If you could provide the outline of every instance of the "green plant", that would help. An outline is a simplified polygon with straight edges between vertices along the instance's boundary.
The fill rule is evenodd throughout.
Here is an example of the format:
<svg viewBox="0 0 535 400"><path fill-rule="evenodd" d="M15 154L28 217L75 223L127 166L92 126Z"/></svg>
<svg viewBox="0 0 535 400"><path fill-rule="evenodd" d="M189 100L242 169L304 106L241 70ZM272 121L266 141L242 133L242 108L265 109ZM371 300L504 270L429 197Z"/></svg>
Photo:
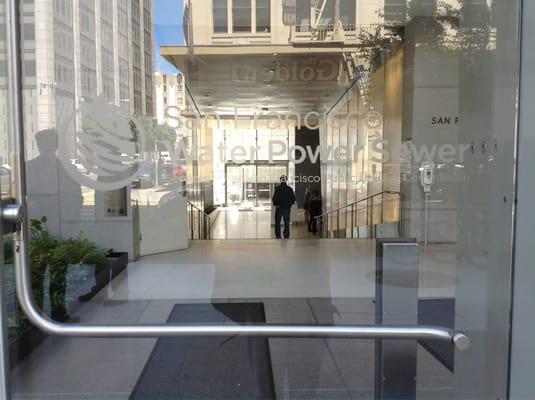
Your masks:
<svg viewBox="0 0 535 400"><path fill-rule="evenodd" d="M80 235L74 238L66 239L60 239L51 234L46 225L47 220L45 216L39 220L31 220L31 236L29 256L32 269L32 280L34 295L41 308L43 304L43 286L45 275L48 268L50 275L50 287L49 294L52 309L64 307L67 300L65 297L67 271L69 266L79 266L85 264L93 264L98 272L105 268L107 264L104 251L100 249L93 243ZM88 280L87 271L81 271L76 280Z"/></svg>
<svg viewBox="0 0 535 400"><path fill-rule="evenodd" d="M209 204L205 206L204 210L205 214L210 214L218 208L212 204Z"/></svg>

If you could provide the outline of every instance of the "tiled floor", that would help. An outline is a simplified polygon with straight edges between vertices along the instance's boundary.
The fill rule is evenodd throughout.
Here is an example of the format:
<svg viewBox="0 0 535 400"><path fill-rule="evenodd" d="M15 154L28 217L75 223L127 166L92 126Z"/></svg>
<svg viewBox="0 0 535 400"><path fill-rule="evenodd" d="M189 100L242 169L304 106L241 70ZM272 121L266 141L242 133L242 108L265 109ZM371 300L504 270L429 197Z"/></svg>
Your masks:
<svg viewBox="0 0 535 400"><path fill-rule="evenodd" d="M219 214L215 222L212 233L212 239L274 239L275 235L270 208L241 209L237 207L231 208L223 208L219 210ZM292 224L291 229L291 239L315 238L312 234L308 232L308 227L303 223L298 224ZM301 209L297 212L304 212Z"/></svg>
<svg viewBox="0 0 535 400"><path fill-rule="evenodd" d="M164 323L175 304L194 302L264 302L267 322L286 323L370 324L374 322L374 245L373 241L313 240L287 241L264 240L195 242L189 250L144 258L132 264L92 301L84 305L77 314L82 322L103 323ZM153 348L156 339L83 339L49 338L13 371L13 388L17 399L127 399ZM317 398L373 399L375 351L374 342L369 340L269 339L277 396L282 399ZM452 250L447 246L438 246L421 253L419 297L452 297L455 291L455 275ZM428 399L452 398L453 375L425 350L419 346L417 383L419 398Z"/></svg>
<svg viewBox="0 0 535 400"><path fill-rule="evenodd" d="M127 399L138 378L155 343L155 339L79 339L49 338L33 354L14 370L13 384L17 399ZM269 339L274 380L277 397L283 399L372 399L374 392L375 345L373 340L331 339L277 339ZM88 304L80 311L81 323L86 321L105 323L120 321L135 323L158 323L165 322L174 305L183 302L217 302L236 301L263 302L266 310L266 322L283 323L374 324L374 304L372 299L349 298L337 299L311 298L291 299L268 299L158 300L139 300L127 302L100 300ZM418 347L418 362L417 385L419 393L425 394L424 399L451 398L453 383L453 375L422 348Z"/></svg>
<svg viewBox="0 0 535 400"><path fill-rule="evenodd" d="M373 297L375 290L375 242L371 240L267 240L233 240L193 241L189 250L146 257L129 265L127 274L123 274L115 280L112 288L102 292L101 296L112 298L116 300L140 299L221 298L239 298L276 297L280 298L307 297L341 298L346 297ZM419 270L419 296L429 298L455 297L455 255L450 245L433 246L421 251Z"/></svg>

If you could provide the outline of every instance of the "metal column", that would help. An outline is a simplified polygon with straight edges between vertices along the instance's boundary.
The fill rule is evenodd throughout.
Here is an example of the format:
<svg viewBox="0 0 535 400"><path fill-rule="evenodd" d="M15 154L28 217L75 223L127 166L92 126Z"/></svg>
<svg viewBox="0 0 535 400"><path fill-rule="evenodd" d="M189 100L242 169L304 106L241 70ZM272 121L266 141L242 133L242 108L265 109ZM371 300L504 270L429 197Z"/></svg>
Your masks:
<svg viewBox="0 0 535 400"><path fill-rule="evenodd" d="M0 400L10 400L10 371L7 321L8 317L6 301L6 277L4 265L3 238L3 233L2 224L0 224L0 303Z"/></svg>
<svg viewBox="0 0 535 400"><path fill-rule="evenodd" d="M377 239L376 249L376 325L418 325L418 245L415 239ZM376 340L375 383L375 399L412 399L416 397L417 340L406 341L392 340Z"/></svg>

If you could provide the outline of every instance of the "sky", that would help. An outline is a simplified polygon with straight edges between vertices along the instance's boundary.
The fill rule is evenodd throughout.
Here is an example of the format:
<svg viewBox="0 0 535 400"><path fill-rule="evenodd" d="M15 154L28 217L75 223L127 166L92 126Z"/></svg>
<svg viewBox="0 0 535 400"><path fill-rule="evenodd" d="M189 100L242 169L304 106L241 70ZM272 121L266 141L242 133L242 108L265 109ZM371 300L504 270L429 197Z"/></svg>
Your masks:
<svg viewBox="0 0 535 400"><path fill-rule="evenodd" d="M184 45L183 22L183 0L153 0L153 12L154 30L153 37L154 43L155 67L155 71L171 74L177 72L177 69L160 56L159 46L164 45Z"/></svg>

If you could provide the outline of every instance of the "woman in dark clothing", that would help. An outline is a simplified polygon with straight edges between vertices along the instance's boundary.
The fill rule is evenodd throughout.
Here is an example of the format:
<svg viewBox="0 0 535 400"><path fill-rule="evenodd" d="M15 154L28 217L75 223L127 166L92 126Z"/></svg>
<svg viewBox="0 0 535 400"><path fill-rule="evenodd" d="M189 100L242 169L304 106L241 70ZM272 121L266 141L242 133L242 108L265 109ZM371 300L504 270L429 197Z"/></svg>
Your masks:
<svg viewBox="0 0 535 400"><path fill-rule="evenodd" d="M321 216L322 212L322 202L321 197L318 191L314 190L310 198L309 205L310 221L308 230L315 235L317 231L317 221L316 217Z"/></svg>
<svg viewBox="0 0 535 400"><path fill-rule="evenodd" d="M310 200L312 193L309 185L307 185L305 189L304 200L304 211L305 223L308 225L310 222L310 214L309 212Z"/></svg>

